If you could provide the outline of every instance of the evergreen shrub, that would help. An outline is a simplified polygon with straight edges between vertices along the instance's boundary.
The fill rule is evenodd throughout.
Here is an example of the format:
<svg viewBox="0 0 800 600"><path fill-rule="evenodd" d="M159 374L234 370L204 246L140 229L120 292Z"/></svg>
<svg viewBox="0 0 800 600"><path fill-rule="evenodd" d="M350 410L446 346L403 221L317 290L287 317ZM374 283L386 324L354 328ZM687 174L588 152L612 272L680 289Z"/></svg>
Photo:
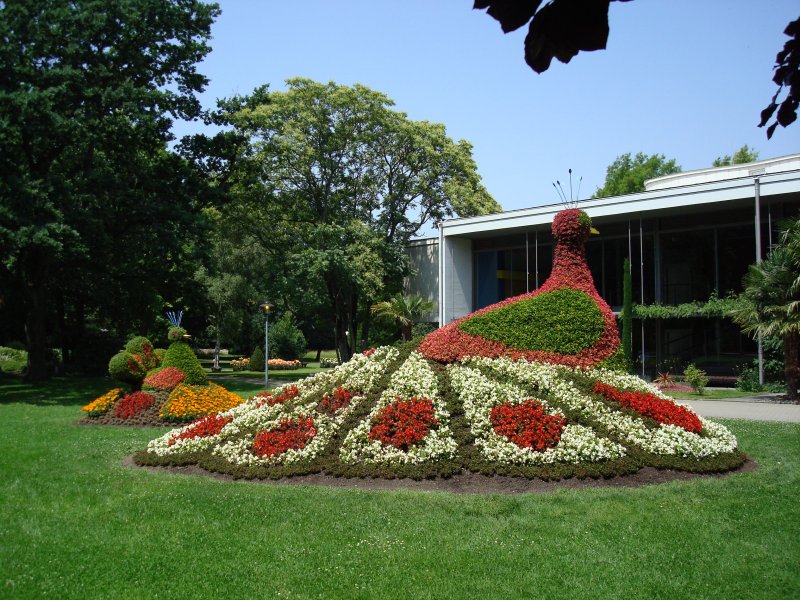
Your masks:
<svg viewBox="0 0 800 600"><path fill-rule="evenodd" d="M146 375L146 371L141 362L136 356L127 350L124 350L112 356L109 362L108 369L110 376L114 379L122 383L138 388Z"/></svg>
<svg viewBox="0 0 800 600"><path fill-rule="evenodd" d="M577 354L582 350L590 347L600 338L604 328L603 316L594 301L583 291L571 289L559 289L523 300L485 314L470 318L459 324L459 329L467 333L502 343L517 349L556 352L562 354ZM538 323L537 327L526 327L526 323Z"/></svg>
<svg viewBox="0 0 800 600"><path fill-rule="evenodd" d="M254 371L264 371L265 365L265 358L264 353L260 346L256 346L250 358L249 365L249 370Z"/></svg>
<svg viewBox="0 0 800 600"><path fill-rule="evenodd" d="M186 374L185 383L195 385L202 385L207 383L207 377L198 359L189 345L183 341L174 341L167 350L162 361L162 367L174 367Z"/></svg>

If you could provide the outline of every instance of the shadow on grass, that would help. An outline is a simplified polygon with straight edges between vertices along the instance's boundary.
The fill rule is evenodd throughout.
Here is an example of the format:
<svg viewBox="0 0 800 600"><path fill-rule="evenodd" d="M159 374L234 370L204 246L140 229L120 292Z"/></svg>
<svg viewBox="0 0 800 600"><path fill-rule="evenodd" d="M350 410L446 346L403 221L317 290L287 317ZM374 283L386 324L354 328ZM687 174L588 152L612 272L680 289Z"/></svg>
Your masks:
<svg viewBox="0 0 800 600"><path fill-rule="evenodd" d="M26 382L19 376L14 376L6 374L0 374L0 404L21 403L45 406L51 405L74 406L83 406L114 387L120 387L112 379L105 377L55 377L47 382L33 383Z"/></svg>

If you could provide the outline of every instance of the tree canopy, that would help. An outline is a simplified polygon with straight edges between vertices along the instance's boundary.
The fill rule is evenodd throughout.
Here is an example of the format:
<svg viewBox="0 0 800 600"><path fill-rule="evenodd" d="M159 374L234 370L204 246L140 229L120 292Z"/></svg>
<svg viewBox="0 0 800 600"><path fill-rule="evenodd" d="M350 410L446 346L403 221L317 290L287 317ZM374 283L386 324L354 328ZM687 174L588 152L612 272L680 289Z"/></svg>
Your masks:
<svg viewBox="0 0 800 600"><path fill-rule="evenodd" d="M90 314L101 314L106 324L118 316L127 326L152 324L154 306L168 290L170 279L186 281L184 260L192 253L192 236L201 222L196 203L201 184L187 163L167 150L172 120L195 118L201 110L196 95L208 83L195 66L209 52L210 25L219 11L216 6L196 0L80 0L65 2L6 0L0 6L0 146L0 279L10 284L9 303L16 305L24 319L29 357L28 378L44 378L48 332L59 331L62 341L69 326L82 330Z"/></svg>
<svg viewBox="0 0 800 600"><path fill-rule="evenodd" d="M629 153L622 154L616 158L612 164L608 166L604 185L596 190L593 197L597 198L621 195L645 191L645 181L654 178L670 174L681 172L681 168L674 159L667 160L665 156L661 154L647 155L640 152L633 156Z"/></svg>
<svg viewBox="0 0 800 600"><path fill-rule="evenodd" d="M716 167L733 165L738 164L743 164L757 161L759 158L759 153L745 144L731 156L732 155L726 155L715 159L712 166Z"/></svg>
<svg viewBox="0 0 800 600"><path fill-rule="evenodd" d="M279 297L302 320L309 309L326 310L334 325L339 356L347 360L356 349L355 333L369 320L369 305L399 290L409 267L404 245L427 224L455 215L468 216L502 210L481 184L469 142L450 140L443 125L408 119L405 114L392 109L393 102L383 94L360 85L348 86L291 78L285 91L269 91L265 85L249 96L226 100L220 105L219 118L231 125L240 145L229 181L235 204L225 211L235 223L230 232L258 244L265 256L273 257L268 276L270 296Z"/></svg>

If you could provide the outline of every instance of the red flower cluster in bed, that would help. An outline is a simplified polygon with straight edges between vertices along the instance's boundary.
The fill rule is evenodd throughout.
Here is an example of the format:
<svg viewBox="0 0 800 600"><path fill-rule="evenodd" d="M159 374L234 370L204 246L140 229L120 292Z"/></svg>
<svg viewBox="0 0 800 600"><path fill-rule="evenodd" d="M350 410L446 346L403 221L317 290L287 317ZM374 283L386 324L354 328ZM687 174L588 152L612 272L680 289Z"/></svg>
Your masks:
<svg viewBox="0 0 800 600"><path fill-rule="evenodd" d="M661 424L670 424L679 426L692 433L699 433L702 429L702 424L698 416L688 409L669 400L663 399L649 393L621 391L614 387L597 381L593 391L600 394L606 399L618 402L624 407L631 409L642 415L650 418Z"/></svg>
<svg viewBox="0 0 800 600"><path fill-rule="evenodd" d="M524 402L515 404L507 402L492 408L490 415L490 419L496 433L505 437L510 441L523 448L530 448L535 451L542 452L557 445L561 438L561 434L566 424L566 419L561 416L547 414L541 403L535 400L525 400Z"/></svg>
<svg viewBox="0 0 800 600"><path fill-rule="evenodd" d="M319 411L332 416L337 412L347 407L350 403L354 394L342 387L337 387L332 394L325 394L320 401L318 408Z"/></svg>
<svg viewBox="0 0 800 600"><path fill-rule="evenodd" d="M273 406L277 404L282 404L291 399L297 398L300 393L298 388L294 385L283 388L279 394L273 396L270 392L265 392L256 396L263 398L255 404L259 407L264 405Z"/></svg>
<svg viewBox="0 0 800 600"><path fill-rule="evenodd" d="M185 380L186 376L184 372L174 367L170 366L162 369L155 373L146 377L143 382L144 387L163 391L168 390L172 390Z"/></svg>
<svg viewBox="0 0 800 600"><path fill-rule="evenodd" d="M585 368L592 367L612 356L619 347L620 340L615 317L613 312L597 291L586 261L584 243L590 232L590 222L584 212L577 209L568 209L558 213L553 221L552 232L557 241L551 275L541 287L534 291L507 299L479 310L440 328L426 336L419 348L419 352L427 358L445 363L456 362L468 356L481 356L491 358L506 357ZM604 328L599 340L593 346L573 355L566 355L548 351L520 349L462 331L459 327L460 323L471 318L544 293L565 288L583 291L592 298L603 316ZM531 326L521 322L520 327Z"/></svg>
<svg viewBox="0 0 800 600"><path fill-rule="evenodd" d="M398 396L395 401L381 409L374 419L374 423L369 434L370 441L379 441L385 445L390 445L407 452L410 447L422 441L428 434L431 429L438 425L438 421L435 416L433 403L430 399L423 397L404 400Z"/></svg>
<svg viewBox="0 0 800 600"><path fill-rule="evenodd" d="M253 448L254 454L266 458L279 455L291 449L302 449L316 436L317 432L312 417L300 414L297 419L282 419L276 428L259 432L254 439Z"/></svg>
<svg viewBox="0 0 800 600"><path fill-rule="evenodd" d="M192 439L200 437L208 437L214 435L219 434L224 426L231 421L232 417L225 417L214 414L210 414L197 420L179 434L172 437L168 442L168 446L172 446L178 441L184 439Z"/></svg>
<svg viewBox="0 0 800 600"><path fill-rule="evenodd" d="M119 418L127 419L150 407L154 403L154 398L152 395L142 391L135 391L122 396L117 403L115 410L115 416Z"/></svg>

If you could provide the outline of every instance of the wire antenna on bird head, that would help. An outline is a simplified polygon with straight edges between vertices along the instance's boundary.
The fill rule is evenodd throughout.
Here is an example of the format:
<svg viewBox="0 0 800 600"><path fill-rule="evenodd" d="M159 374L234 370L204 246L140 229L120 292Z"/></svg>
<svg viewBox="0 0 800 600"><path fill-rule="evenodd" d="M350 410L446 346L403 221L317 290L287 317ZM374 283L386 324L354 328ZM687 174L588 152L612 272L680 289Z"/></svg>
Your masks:
<svg viewBox="0 0 800 600"><path fill-rule="evenodd" d="M577 191L573 198L573 184L572 169L568 169L569 175L569 198L568 198L562 185L558 179L553 185L556 190L563 205L567 208L576 208L578 204L580 196L580 186L582 182L582 175L577 182Z"/></svg>

